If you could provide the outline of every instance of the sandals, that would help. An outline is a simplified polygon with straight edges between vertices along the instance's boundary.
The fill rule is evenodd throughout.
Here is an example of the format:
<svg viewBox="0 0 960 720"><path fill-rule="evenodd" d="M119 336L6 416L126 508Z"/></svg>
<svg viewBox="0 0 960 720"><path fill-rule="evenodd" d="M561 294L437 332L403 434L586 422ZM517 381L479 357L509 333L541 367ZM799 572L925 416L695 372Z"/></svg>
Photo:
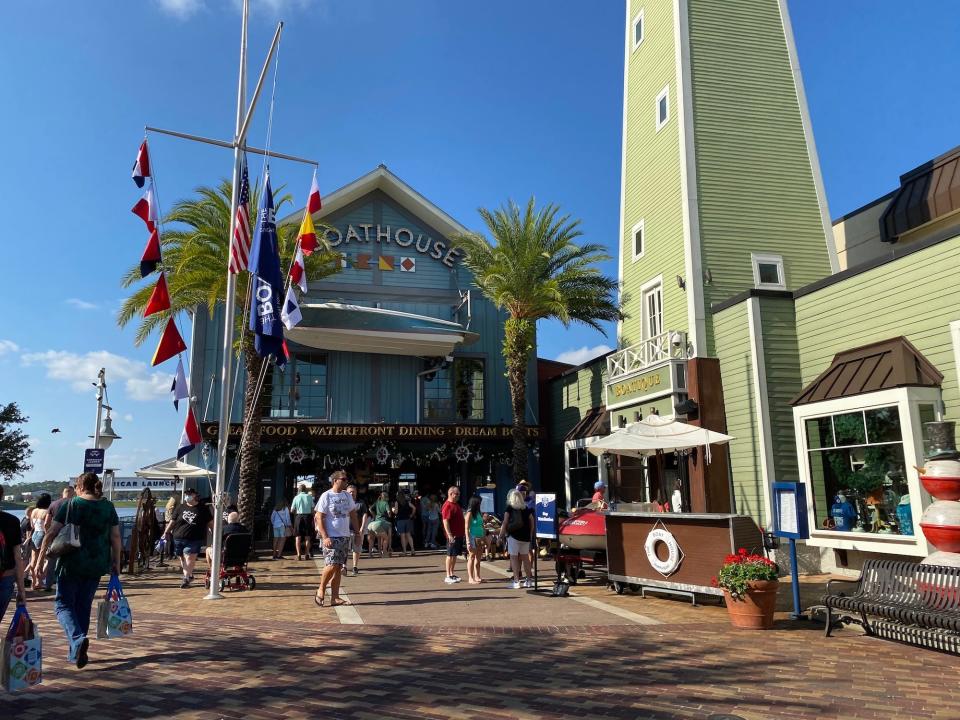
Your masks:
<svg viewBox="0 0 960 720"><path fill-rule="evenodd" d="M331 605L334 606L339 606L350 605L350 603L346 600L339 598L336 600L331 601Z"/></svg>
<svg viewBox="0 0 960 720"><path fill-rule="evenodd" d="M316 605L320 607L324 607L324 597L315 594L314 601Z"/></svg>

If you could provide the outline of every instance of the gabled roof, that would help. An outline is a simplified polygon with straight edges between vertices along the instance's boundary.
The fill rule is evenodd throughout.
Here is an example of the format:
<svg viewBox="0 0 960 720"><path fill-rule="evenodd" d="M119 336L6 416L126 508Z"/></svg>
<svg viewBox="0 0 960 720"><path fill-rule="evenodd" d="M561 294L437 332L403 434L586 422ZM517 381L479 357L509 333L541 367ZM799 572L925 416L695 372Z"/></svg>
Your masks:
<svg viewBox="0 0 960 720"><path fill-rule="evenodd" d="M590 409L586 412L581 420L564 436L563 440L567 441L599 436L607 436L610 432L610 424L609 415L605 406L598 406Z"/></svg>
<svg viewBox="0 0 960 720"><path fill-rule="evenodd" d="M944 377L907 339L901 336L852 349L837 354L828 368L809 384L791 401L792 405L802 405L906 386L939 387Z"/></svg>
<svg viewBox="0 0 960 720"><path fill-rule="evenodd" d="M384 164L380 164L376 169L323 197L323 208L314 215L314 219L318 220L335 212L375 190L380 190L436 230L446 236L469 232L469 230L389 170ZM280 223L295 222L299 223L303 213L302 207L281 220Z"/></svg>

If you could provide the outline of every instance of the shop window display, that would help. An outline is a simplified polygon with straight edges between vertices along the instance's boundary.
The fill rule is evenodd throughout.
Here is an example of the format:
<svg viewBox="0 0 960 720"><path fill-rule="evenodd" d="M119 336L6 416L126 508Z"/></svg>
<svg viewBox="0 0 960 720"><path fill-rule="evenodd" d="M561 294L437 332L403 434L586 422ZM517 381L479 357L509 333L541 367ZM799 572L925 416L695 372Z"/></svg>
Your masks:
<svg viewBox="0 0 960 720"><path fill-rule="evenodd" d="M816 515L819 527L836 531L896 535L913 535L910 501L907 486L901 422L897 406L892 405L807 419L805 425L810 473L814 494Z"/></svg>
<svg viewBox="0 0 960 720"><path fill-rule="evenodd" d="M482 421L484 417L484 360L479 358L457 357L452 364L438 369L434 377L422 383L423 418L427 421Z"/></svg>

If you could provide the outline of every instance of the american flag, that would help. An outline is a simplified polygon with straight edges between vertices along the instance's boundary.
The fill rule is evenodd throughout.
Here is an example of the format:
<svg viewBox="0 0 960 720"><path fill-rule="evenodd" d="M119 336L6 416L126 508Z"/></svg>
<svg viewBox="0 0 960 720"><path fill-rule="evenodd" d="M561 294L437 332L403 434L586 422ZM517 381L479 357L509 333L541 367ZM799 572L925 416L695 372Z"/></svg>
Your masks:
<svg viewBox="0 0 960 720"><path fill-rule="evenodd" d="M231 273L237 273L241 270L247 270L251 241L248 206L249 200L249 186L247 166L245 159L242 166L240 189L237 204L236 222L233 241L231 245L231 253L229 269Z"/></svg>

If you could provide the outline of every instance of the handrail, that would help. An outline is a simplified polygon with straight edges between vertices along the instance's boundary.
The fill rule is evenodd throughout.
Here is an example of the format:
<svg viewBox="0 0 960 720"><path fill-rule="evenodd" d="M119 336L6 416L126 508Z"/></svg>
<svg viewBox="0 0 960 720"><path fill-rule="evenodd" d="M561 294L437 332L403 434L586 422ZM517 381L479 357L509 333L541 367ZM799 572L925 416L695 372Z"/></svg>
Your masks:
<svg viewBox="0 0 960 720"><path fill-rule="evenodd" d="M668 359L687 359L691 355L686 332L673 330L664 332L644 340L637 344L622 349L607 356L607 376L609 380L639 371Z"/></svg>

